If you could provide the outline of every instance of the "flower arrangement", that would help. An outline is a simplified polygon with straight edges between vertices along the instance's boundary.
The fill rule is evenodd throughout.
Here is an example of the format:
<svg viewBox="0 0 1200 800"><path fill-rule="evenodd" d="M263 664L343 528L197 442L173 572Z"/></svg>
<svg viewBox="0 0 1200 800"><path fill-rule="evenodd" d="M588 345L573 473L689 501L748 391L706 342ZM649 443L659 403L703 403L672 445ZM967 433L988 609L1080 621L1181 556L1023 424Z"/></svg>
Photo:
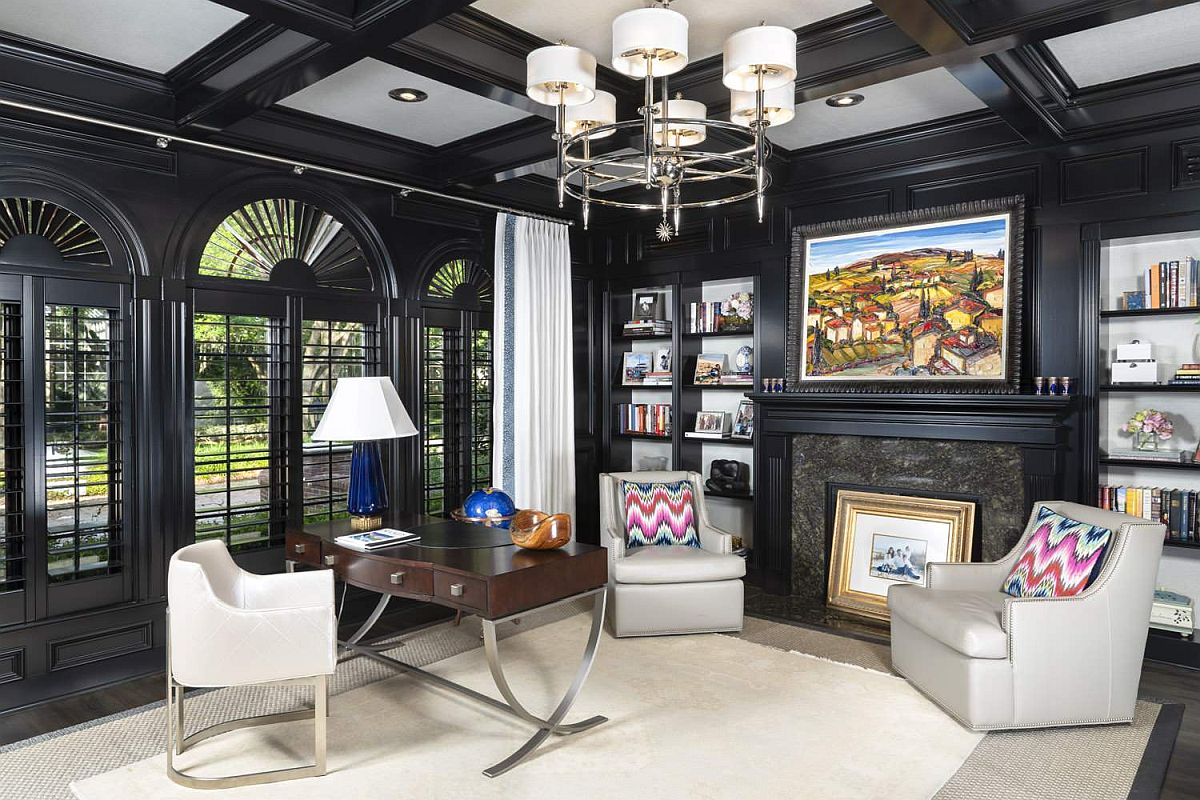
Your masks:
<svg viewBox="0 0 1200 800"><path fill-rule="evenodd" d="M1143 409L1138 411L1131 417L1122 430L1133 436L1135 448L1142 450L1156 450L1160 440L1165 441L1171 438L1174 431L1173 424L1166 415L1156 409Z"/></svg>
<svg viewBox="0 0 1200 800"><path fill-rule="evenodd" d="M753 294L749 292L736 292L731 295L729 300L723 304L722 311L721 330L727 331L750 330L753 325Z"/></svg>

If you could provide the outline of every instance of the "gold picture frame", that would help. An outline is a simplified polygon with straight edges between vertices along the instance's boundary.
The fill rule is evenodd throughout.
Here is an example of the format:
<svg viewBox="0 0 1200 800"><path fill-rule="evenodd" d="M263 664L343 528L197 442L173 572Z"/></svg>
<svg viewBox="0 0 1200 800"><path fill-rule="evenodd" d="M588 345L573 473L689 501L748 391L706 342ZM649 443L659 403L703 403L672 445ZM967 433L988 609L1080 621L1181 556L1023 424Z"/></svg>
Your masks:
<svg viewBox="0 0 1200 800"><path fill-rule="evenodd" d="M924 584L929 562L965 562L971 559L976 503L972 501L878 493L846 489L837 491L827 597L827 606L851 614L877 620L891 620L887 608L887 587L896 583Z"/></svg>

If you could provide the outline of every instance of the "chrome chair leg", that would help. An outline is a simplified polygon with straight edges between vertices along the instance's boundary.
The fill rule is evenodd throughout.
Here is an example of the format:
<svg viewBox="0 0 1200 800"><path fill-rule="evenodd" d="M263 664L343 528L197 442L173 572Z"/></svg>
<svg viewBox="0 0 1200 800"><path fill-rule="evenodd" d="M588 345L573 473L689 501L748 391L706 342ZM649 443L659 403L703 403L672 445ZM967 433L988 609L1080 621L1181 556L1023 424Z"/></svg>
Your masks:
<svg viewBox="0 0 1200 800"><path fill-rule="evenodd" d="M210 726L188 736L184 737L185 723L182 701L184 687L175 682L168 669L167 720L167 775L176 784L195 789L222 789L264 784L300 778L323 776L327 770L328 675L321 675L301 679L260 684L264 686L311 685L314 691L314 708L233 720ZM276 770L210 778L197 777L178 770L174 764L174 757L196 743L229 731L288 721L306 720L311 718L314 722L314 740L315 756L313 764Z"/></svg>

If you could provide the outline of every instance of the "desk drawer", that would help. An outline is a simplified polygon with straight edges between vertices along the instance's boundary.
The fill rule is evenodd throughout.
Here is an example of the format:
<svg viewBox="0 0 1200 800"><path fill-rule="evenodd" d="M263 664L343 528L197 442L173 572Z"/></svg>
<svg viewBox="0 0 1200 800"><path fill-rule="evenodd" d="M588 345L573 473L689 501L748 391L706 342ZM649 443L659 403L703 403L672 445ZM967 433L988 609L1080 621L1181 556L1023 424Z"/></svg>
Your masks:
<svg viewBox="0 0 1200 800"><path fill-rule="evenodd" d="M487 612L487 585L485 581L439 571L435 573L434 584L434 596L449 601L454 604L483 612Z"/></svg>
<svg viewBox="0 0 1200 800"><path fill-rule="evenodd" d="M433 594L433 572L427 568L415 567L376 559L355 553L348 553L343 549L336 552L333 568L341 580L385 593L428 596Z"/></svg>
<svg viewBox="0 0 1200 800"><path fill-rule="evenodd" d="M286 559L313 566L319 566L321 562L321 540L317 537L296 533L287 533L285 544L285 555Z"/></svg>

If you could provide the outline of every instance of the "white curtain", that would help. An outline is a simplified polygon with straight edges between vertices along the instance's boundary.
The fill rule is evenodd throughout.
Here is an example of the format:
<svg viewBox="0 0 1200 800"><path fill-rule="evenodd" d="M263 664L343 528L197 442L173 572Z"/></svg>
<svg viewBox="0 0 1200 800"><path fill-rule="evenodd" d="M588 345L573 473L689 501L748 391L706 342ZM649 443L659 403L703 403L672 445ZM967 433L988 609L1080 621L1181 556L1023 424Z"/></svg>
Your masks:
<svg viewBox="0 0 1200 800"><path fill-rule="evenodd" d="M501 213L497 219L495 272L494 419L493 482L511 495L518 507L575 515L575 473L570 254L566 224Z"/></svg>

